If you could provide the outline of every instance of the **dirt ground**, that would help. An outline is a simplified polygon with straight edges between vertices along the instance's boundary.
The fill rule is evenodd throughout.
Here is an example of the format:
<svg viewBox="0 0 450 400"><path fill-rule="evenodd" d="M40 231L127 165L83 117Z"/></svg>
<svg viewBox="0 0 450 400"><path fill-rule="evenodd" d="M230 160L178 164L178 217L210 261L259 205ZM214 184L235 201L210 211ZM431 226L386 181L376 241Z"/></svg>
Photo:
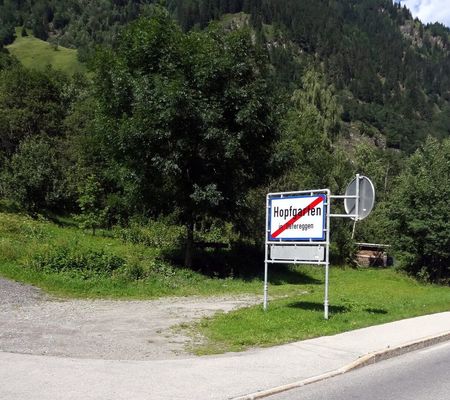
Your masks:
<svg viewBox="0 0 450 400"><path fill-rule="evenodd" d="M205 316L210 316L218 312L225 312L261 302L261 298L254 296L166 298L156 300L140 301L84 300L64 300L47 296L37 288L0 278L0 351L30 354L85 358L127 360L151 360L172 359L189 355L187 349L193 340L181 329L174 329L174 327L197 320Z"/></svg>

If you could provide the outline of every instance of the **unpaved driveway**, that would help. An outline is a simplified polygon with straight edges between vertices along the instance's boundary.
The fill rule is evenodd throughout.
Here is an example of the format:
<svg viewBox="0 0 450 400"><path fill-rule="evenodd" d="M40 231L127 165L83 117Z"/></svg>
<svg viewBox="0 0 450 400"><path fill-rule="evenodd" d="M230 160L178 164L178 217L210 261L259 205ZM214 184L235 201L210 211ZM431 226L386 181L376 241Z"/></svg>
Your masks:
<svg viewBox="0 0 450 400"><path fill-rule="evenodd" d="M128 360L169 359L187 355L186 346L192 340L173 327L182 323L186 323L223 311L228 311L260 302L260 298L255 296L166 298L146 301L78 300L63 300L49 297L36 288L0 278L0 351L34 354L86 358Z"/></svg>

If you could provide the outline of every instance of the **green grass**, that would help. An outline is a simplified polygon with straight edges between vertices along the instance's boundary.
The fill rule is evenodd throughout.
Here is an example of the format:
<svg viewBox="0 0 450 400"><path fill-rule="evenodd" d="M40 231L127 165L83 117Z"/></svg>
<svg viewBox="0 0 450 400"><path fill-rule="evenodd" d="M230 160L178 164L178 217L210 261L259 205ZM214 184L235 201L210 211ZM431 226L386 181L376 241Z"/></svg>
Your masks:
<svg viewBox="0 0 450 400"><path fill-rule="evenodd" d="M155 222L141 228L135 226L125 230L102 231L96 236L77 228L72 219L59 219L59 224L14 213L0 212L0 275L38 286L49 293L64 297L87 298L145 299L167 296L253 294L262 295L262 277L232 278L211 278L194 271L174 266L165 258L165 251L171 248L183 233L183 228ZM270 266L269 310L265 313L260 305L205 319L189 328L194 336L200 334L207 339L194 350L199 354L206 354L242 350L257 346L267 346L331 334L410 317L450 310L450 288L422 284L391 269L372 269L330 268L330 320L323 320L323 268L303 267ZM114 269L108 269L109 260L120 260ZM87 260L93 260L95 268L85 264ZM106 265L107 273L97 271Z"/></svg>
<svg viewBox="0 0 450 400"><path fill-rule="evenodd" d="M450 310L450 288L421 284L392 270L378 270L332 269L330 276L330 320L323 319L323 274L320 269L309 267L299 268L308 278L321 283L303 285L307 293L270 301L267 313L263 311L261 306L250 307L203 320L192 328L194 332L206 336L206 342L194 349L197 354L206 354L239 351L253 347L269 346L326 335L330 335L354 329L411 317Z"/></svg>
<svg viewBox="0 0 450 400"><path fill-rule="evenodd" d="M14 42L6 48L26 67L41 70L45 69L49 65L56 69L67 73L71 75L77 72L86 73L86 67L77 60L77 50L66 48L59 45L56 51L50 43L41 40L32 36L29 31L29 36L21 37L21 28L16 28L16 38Z"/></svg>
<svg viewBox="0 0 450 400"><path fill-rule="evenodd" d="M262 285L259 279L244 280L227 278L225 279L211 278L188 269L173 266L162 258L163 247L129 243L113 236L113 232L104 232L94 237L91 233L71 226L71 221L66 221L63 227L45 220L34 220L27 216L9 213L0 213L0 275L40 287L49 293L61 296L80 298L128 298L145 299L166 296L209 295L244 293L257 293L261 291ZM119 269L109 276L82 273L68 270L58 272L52 270L33 267L37 260L56 251L59 255L61 249L68 249L75 252L75 256L95 252L102 252L108 255L117 256L124 260L125 266ZM141 276L137 280L133 276L133 271L136 267ZM286 285L296 290L296 285Z"/></svg>

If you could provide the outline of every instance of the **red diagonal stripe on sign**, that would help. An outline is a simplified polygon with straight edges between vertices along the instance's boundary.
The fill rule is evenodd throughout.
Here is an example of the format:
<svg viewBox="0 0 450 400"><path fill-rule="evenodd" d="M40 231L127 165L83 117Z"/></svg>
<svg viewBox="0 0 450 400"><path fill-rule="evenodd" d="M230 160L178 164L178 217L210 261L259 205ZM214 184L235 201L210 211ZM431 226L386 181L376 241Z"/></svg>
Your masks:
<svg viewBox="0 0 450 400"><path fill-rule="evenodd" d="M323 201L323 196L320 196L312 202L298 214L292 218L288 221L272 234L272 238L276 238L278 236L293 224L306 214L312 209Z"/></svg>

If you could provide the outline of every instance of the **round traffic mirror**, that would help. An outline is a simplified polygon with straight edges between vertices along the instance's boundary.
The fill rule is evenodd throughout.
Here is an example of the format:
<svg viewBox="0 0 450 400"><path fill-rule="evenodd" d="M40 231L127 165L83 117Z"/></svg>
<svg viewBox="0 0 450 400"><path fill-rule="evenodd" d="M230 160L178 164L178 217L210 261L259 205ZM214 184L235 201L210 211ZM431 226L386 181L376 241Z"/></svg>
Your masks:
<svg viewBox="0 0 450 400"><path fill-rule="evenodd" d="M345 192L345 196L356 196L359 191L359 203L357 208L357 198L345 198L344 205L346 213L350 215L357 215L357 220L361 220L367 217L373 209L375 198L375 191L374 186L371 180L365 176L360 175L353 179L348 186ZM353 216L352 219L355 219Z"/></svg>

